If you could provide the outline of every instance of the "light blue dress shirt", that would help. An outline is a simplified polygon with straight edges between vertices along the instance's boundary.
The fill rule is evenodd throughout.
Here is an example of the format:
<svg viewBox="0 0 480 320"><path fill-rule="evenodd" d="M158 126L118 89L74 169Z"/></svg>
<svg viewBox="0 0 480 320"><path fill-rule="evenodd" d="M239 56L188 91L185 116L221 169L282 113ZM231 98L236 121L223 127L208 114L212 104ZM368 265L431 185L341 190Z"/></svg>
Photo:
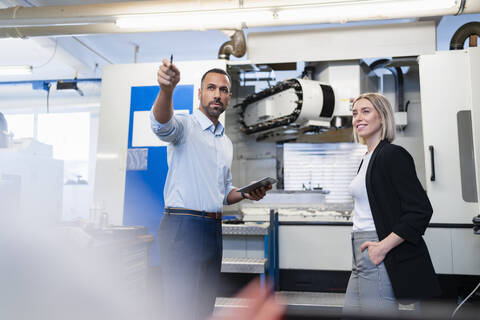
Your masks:
<svg viewBox="0 0 480 320"><path fill-rule="evenodd" d="M175 114L167 123L163 124L157 122L151 110L150 114L151 126L153 131L161 140L169 143L167 147L168 171L164 189L165 207L174 207L213 212L221 212L229 192L233 189L232 182L231 167L233 155L233 149L231 141L224 133L224 126L218 122L217 128L199 109L195 109L192 114Z"/></svg>

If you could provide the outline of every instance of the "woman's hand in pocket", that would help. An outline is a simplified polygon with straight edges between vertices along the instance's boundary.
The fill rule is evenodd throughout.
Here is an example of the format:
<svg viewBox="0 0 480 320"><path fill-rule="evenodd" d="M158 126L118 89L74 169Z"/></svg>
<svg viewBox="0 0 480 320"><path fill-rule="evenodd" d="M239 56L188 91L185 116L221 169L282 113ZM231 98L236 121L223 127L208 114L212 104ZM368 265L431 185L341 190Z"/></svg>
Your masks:
<svg viewBox="0 0 480 320"><path fill-rule="evenodd" d="M370 260L376 265L380 264L384 260L387 253L395 247L404 242L404 239L392 232L385 238L381 242L368 241L362 244L361 249L362 253L367 247Z"/></svg>
<svg viewBox="0 0 480 320"><path fill-rule="evenodd" d="M364 243L363 243L361 247L361 251L363 252L364 250L368 248L368 254L370 259L375 265L379 265L385 258L386 254L385 250L381 244L381 242L378 242L368 241Z"/></svg>

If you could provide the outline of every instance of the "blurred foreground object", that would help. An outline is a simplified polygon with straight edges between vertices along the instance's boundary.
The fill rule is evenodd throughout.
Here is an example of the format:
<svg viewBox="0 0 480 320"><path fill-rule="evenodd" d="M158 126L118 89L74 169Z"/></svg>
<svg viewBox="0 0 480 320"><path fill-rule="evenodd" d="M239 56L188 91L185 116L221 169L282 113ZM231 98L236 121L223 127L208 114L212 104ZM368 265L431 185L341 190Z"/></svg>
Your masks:
<svg viewBox="0 0 480 320"><path fill-rule="evenodd" d="M239 320L253 320L258 319L267 320L282 319L286 309L285 305L278 301L269 289L263 288L259 280L257 279L249 283L249 284L235 297L244 301L239 307L228 310L223 310L213 317L212 320L222 320L226 319Z"/></svg>

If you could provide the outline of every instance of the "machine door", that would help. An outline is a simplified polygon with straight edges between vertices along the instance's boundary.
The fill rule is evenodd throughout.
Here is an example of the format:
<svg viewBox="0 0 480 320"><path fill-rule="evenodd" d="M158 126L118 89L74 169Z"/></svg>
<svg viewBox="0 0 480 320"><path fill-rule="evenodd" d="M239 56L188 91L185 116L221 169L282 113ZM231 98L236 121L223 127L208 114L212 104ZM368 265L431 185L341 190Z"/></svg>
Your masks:
<svg viewBox="0 0 480 320"><path fill-rule="evenodd" d="M439 52L433 55L426 55L419 58L421 97L427 192L434 208L432 222L445 223L472 223L472 218L478 214L478 147L478 111L479 104L478 93L473 102L473 91L480 86L479 82L471 77L475 74L474 63L478 69L480 47L468 50ZM476 159L474 149L477 153ZM477 81L475 85L472 81Z"/></svg>

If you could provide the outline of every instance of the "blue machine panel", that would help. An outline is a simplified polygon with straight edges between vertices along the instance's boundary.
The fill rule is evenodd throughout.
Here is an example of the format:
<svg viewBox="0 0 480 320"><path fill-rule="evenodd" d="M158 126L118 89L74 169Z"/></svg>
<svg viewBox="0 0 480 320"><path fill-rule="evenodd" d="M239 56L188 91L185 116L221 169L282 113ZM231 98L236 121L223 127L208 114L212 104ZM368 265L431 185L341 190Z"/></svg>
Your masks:
<svg viewBox="0 0 480 320"><path fill-rule="evenodd" d="M149 233L155 236L155 243L150 248L149 256L150 258L149 265L159 265L160 261L157 243L157 232L164 208L164 197L163 192L168 168L167 163L167 148L164 146L147 147L149 146L136 147L132 147L133 125L133 116L135 111L146 111L150 110L159 91L159 86L140 86L131 88L131 98L128 143L129 150L138 148L147 149L147 166L141 170L127 170L126 174L125 193L124 211L123 224L132 226L139 225L148 227ZM174 109L179 110L187 110L192 114L194 95L194 85L178 85L174 91L173 100ZM150 126L150 123L146 123L145 126Z"/></svg>

